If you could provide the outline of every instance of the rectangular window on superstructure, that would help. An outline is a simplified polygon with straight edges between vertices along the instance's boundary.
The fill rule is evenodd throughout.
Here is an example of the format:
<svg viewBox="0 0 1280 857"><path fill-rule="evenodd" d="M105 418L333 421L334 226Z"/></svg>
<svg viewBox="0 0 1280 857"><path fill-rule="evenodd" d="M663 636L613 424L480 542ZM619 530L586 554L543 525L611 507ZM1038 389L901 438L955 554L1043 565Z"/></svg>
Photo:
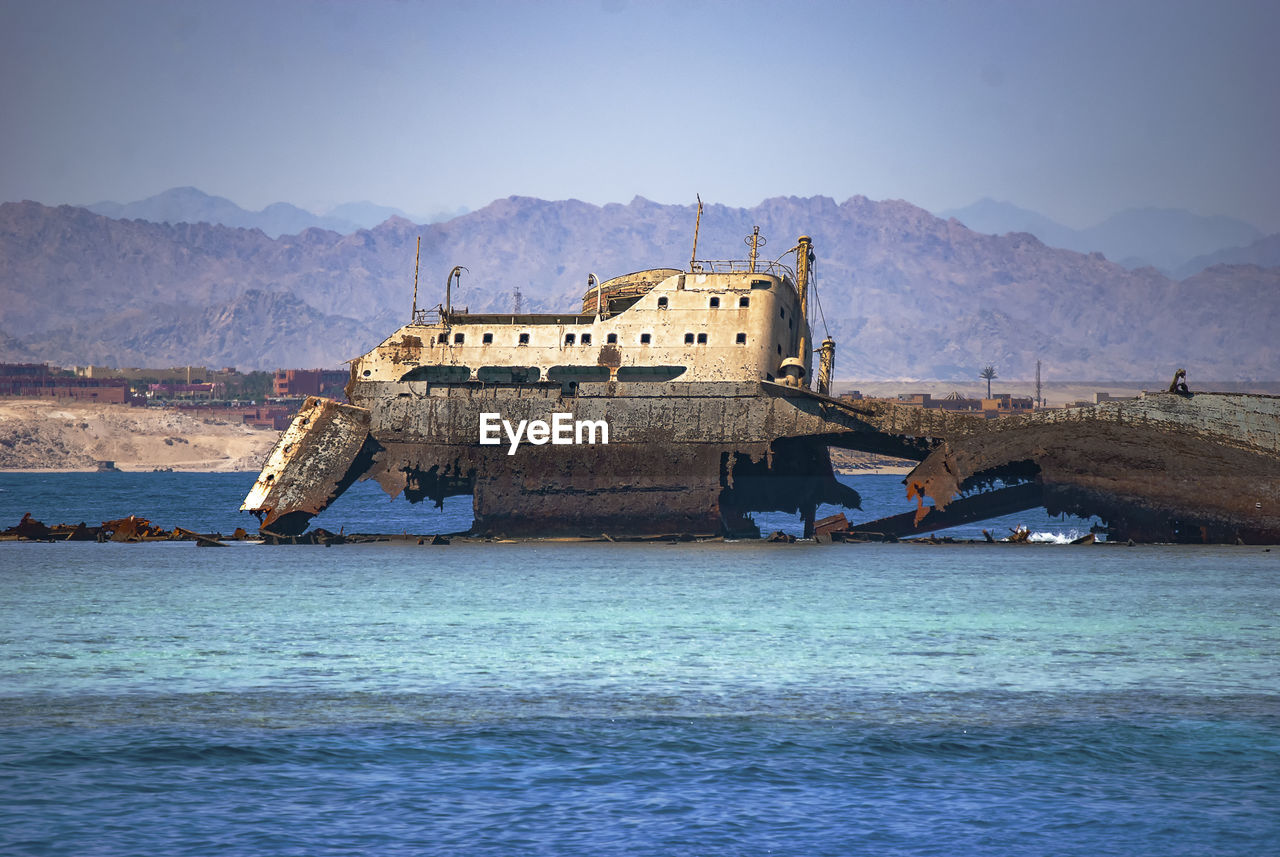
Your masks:
<svg viewBox="0 0 1280 857"><path fill-rule="evenodd" d="M694 344L694 335L691 331L685 334L684 340L685 344Z"/></svg>
<svg viewBox="0 0 1280 857"><path fill-rule="evenodd" d="M698 333L697 338L697 344L707 344L708 340L708 335L705 333Z"/></svg>
<svg viewBox="0 0 1280 857"><path fill-rule="evenodd" d="M482 337L482 344L488 345L493 343L493 336L492 332L485 332Z"/></svg>
<svg viewBox="0 0 1280 857"><path fill-rule="evenodd" d="M742 296L739 300L739 308L745 308L749 307L750 298L747 296Z"/></svg>
<svg viewBox="0 0 1280 857"><path fill-rule="evenodd" d="M720 297L711 297L709 305L711 309L719 308L720 304Z"/></svg>
<svg viewBox="0 0 1280 857"><path fill-rule="evenodd" d="M523 332L519 334L518 345L523 346L528 346L530 339L530 334L527 332Z"/></svg>
<svg viewBox="0 0 1280 857"><path fill-rule="evenodd" d="M608 333L606 339L606 344L616 344L618 339L617 334L615 333Z"/></svg>
<svg viewBox="0 0 1280 857"><path fill-rule="evenodd" d="M642 333L639 340L641 345L646 345L650 344L651 340L651 333Z"/></svg>
<svg viewBox="0 0 1280 857"><path fill-rule="evenodd" d="M659 309L666 309L668 305L668 298L665 296L660 296L657 301L657 305Z"/></svg>
<svg viewBox="0 0 1280 857"><path fill-rule="evenodd" d="M438 334L437 341L438 344L447 344L447 332L442 332Z"/></svg>
<svg viewBox="0 0 1280 857"><path fill-rule="evenodd" d="M745 332L739 332L736 336L736 344L745 345L747 341L747 336Z"/></svg>
<svg viewBox="0 0 1280 857"><path fill-rule="evenodd" d="M566 333L564 343L570 346L575 344L575 334L571 333Z"/></svg>
<svg viewBox="0 0 1280 857"><path fill-rule="evenodd" d="M465 334L460 332L454 334L454 344L464 344L465 340Z"/></svg>
<svg viewBox="0 0 1280 857"><path fill-rule="evenodd" d="M592 340L592 335L589 333L583 333L580 338L580 345L590 345Z"/></svg>

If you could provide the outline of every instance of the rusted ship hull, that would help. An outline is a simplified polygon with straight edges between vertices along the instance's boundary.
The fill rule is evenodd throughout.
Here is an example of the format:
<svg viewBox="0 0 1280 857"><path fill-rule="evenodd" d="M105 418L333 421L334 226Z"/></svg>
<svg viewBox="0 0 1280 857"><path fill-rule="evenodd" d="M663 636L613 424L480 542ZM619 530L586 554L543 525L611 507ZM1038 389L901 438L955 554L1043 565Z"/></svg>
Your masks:
<svg viewBox="0 0 1280 857"><path fill-rule="evenodd" d="M1042 487L1043 505L1051 512L1101 517L1110 538L1143 542L1280 544L1280 397L1214 393L1148 393L1136 399L989 421L938 412L866 406L857 409L869 423L887 432L942 440L907 478L908 493L922 503L927 497L935 505L920 507L916 523L927 527L931 508L943 509L965 490L996 482L1034 481Z"/></svg>
<svg viewBox="0 0 1280 857"><path fill-rule="evenodd" d="M286 536L298 532L354 478L375 478L388 494L418 501L468 494L473 497L474 535L517 537L580 535L627 537L687 534L701 536L757 534L749 513L771 510L799 513L811 522L816 507L824 502L858 509L858 493L835 480L824 439L858 430L856 420L838 409L807 399L769 392L778 385L741 383L667 384L582 384L568 397L558 383L514 387L375 383L352 384L353 406L311 399L299 418L314 427L311 442L303 443L285 434L244 506L262 515L263 529ZM608 422L609 443L567 446L522 443L512 452L508 442L482 446L477 439L482 414L498 412L511 421L551 421L558 412L577 420Z"/></svg>
<svg viewBox="0 0 1280 857"><path fill-rule="evenodd" d="M858 508L858 494L835 480L826 450L830 445L924 459L905 481L907 494L921 504L910 532L926 532L956 498L967 494L971 520L982 520L983 487L1033 483L1035 502L1051 512L1102 518L1110 538L1141 542L1280 544L1280 398L1234 394L1150 394L1135 400L989 421L964 415L879 403L852 403L774 384L584 385L571 397L552 384L511 388L375 384L352 387L357 406L312 399L274 452L245 506L262 514L264 531L293 535L356 478L375 478L389 494L439 502L452 495L473 495L474 535L518 537L560 536L753 535L750 512L778 510L811 518L820 503ZM476 441L481 413L498 409L519 419L548 420L556 412L609 421L615 432L608 445L561 447L551 445L481 446ZM992 500L991 516L1008 511Z"/></svg>

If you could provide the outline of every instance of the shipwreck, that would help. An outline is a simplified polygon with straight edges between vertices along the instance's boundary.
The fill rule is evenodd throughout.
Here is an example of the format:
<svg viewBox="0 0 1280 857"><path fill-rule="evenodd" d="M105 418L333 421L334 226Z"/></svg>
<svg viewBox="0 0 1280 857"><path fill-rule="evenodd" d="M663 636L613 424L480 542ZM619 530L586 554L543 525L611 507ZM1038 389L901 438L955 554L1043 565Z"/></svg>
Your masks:
<svg viewBox="0 0 1280 857"><path fill-rule="evenodd" d="M452 308L451 287L462 268L449 273L444 302L430 311L417 308L416 272L411 321L351 364L346 403L311 397L279 440L241 508L258 515L264 534L294 536L357 479L375 479L388 494L416 502L472 495L475 536L758 536L751 513L774 510L800 515L809 536L820 504L859 509L858 493L835 479L827 449L834 446L892 455L920 462L904 483L918 510L904 519L860 526L901 537L1033 507L1102 518L1112 540L1272 543L1280 541L1280 397L1174 391L1093 407L1039 412L992 421L960 413L921 410L884 402L848 401L831 396L836 344L829 336L816 344L809 324L814 246L806 235L776 261L761 260L758 229L745 261L698 260L696 240L688 268L657 268L601 281L591 275L579 311L562 313L473 313Z"/></svg>

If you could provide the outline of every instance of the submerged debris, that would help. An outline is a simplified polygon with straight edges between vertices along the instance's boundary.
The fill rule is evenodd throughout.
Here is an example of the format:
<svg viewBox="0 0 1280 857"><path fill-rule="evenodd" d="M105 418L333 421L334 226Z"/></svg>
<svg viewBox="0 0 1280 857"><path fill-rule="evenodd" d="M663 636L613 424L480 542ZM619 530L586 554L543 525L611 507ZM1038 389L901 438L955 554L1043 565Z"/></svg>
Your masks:
<svg viewBox="0 0 1280 857"><path fill-rule="evenodd" d="M147 519L132 515L104 522L96 526L89 526L83 521L75 525L61 524L49 526L26 513L17 525L0 532L0 540L17 541L81 541L112 542L192 541L202 546L209 544L221 545L228 540L251 540L244 529L239 528L228 538L219 533L201 533L180 527L170 530L154 525Z"/></svg>

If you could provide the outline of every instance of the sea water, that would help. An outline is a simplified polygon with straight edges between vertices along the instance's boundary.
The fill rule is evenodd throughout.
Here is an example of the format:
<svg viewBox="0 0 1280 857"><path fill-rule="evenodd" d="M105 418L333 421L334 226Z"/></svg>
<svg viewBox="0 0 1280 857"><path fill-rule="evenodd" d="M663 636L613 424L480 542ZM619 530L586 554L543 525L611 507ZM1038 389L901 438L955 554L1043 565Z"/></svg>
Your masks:
<svg viewBox="0 0 1280 857"><path fill-rule="evenodd" d="M200 548L192 544L0 543L0 853L74 855L338 854L754 855L758 854L1247 855L1275 853L1280 842L1280 552L1258 547L698 543L664 544L545 543L423 545L415 540L364 545ZM0 526L28 511L50 524L142 514L162 525L228 531L247 521L234 510L253 478L244 474L0 475ZM358 489L325 513L330 530L434 532L466 528L466 507L427 511ZM854 488L902 503L900 477L855 477ZM1024 519L1047 533L1088 523Z"/></svg>

